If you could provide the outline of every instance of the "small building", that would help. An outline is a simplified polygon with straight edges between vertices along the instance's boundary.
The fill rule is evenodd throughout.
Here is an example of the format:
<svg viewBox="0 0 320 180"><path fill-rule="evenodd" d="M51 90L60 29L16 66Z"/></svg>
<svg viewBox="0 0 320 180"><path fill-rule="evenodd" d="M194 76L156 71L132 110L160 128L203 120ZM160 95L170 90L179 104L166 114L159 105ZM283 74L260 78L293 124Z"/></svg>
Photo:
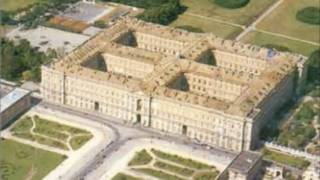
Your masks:
<svg viewBox="0 0 320 180"><path fill-rule="evenodd" d="M259 153L248 151L242 151L231 164L228 169L229 179L232 180L253 180L260 179L260 173L262 162L262 155Z"/></svg>
<svg viewBox="0 0 320 180"><path fill-rule="evenodd" d="M10 92L2 97L1 96L0 103L0 129L1 129L10 122L10 121L29 108L31 105L30 91L28 91L24 89L18 88L16 88Z"/></svg>

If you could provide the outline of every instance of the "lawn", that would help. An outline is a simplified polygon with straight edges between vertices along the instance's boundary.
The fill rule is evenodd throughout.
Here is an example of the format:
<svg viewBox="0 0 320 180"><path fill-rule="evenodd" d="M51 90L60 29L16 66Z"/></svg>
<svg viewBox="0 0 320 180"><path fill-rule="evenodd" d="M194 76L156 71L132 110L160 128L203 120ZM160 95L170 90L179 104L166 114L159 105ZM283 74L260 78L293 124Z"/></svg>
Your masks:
<svg viewBox="0 0 320 180"><path fill-rule="evenodd" d="M225 21L243 25L249 24L251 22L262 12L274 2L276 0L251 0L249 4L246 6L242 8L236 9L226 9L219 6L213 3L214 0L181 0L181 3L187 7L188 7L186 13L192 13Z"/></svg>
<svg viewBox="0 0 320 180"><path fill-rule="evenodd" d="M312 52L320 47L318 46L303 42L293 40L281 37L271 35L260 32L251 32L245 36L241 41L246 42L244 43L249 43L261 46L268 44L275 44L287 47L288 48L293 52L299 53L304 55L307 56Z"/></svg>
<svg viewBox="0 0 320 180"><path fill-rule="evenodd" d="M189 177L190 176L194 173L194 171L190 169L181 167L174 165L169 164L161 161L158 161L154 163L154 166L161 169L166 170L170 172L175 173L180 175Z"/></svg>
<svg viewBox="0 0 320 180"><path fill-rule="evenodd" d="M0 0L0 10L13 11L23 8L27 7L28 6L37 2L46 1L44 0Z"/></svg>
<svg viewBox="0 0 320 180"><path fill-rule="evenodd" d="M158 179L169 180L184 180L189 179L204 180L208 180L215 179L219 175L219 171L214 167L192 159L182 157L176 154L173 154L158 150L154 149L144 149L140 151L137 151L134 156L129 162L126 168L126 172L122 172L118 173L112 180L136 180L132 178L138 178L145 179L145 177L139 174L135 175L137 177L129 177L131 176L125 173L127 172L137 173L154 177Z"/></svg>
<svg viewBox="0 0 320 180"><path fill-rule="evenodd" d="M301 157L289 156L291 155L284 154L280 152L271 150L264 148L262 151L263 154L265 159L271 160L279 163L282 164L294 167L300 169L306 169L310 164L310 162Z"/></svg>
<svg viewBox="0 0 320 180"><path fill-rule="evenodd" d="M170 24L170 26L175 27L185 26L189 26L200 29L203 33L204 32L212 33L223 38L231 39L235 37L243 30L241 28L216 22L211 20L203 19L191 15L185 14L181 14L175 21Z"/></svg>
<svg viewBox="0 0 320 180"><path fill-rule="evenodd" d="M197 174L194 178L194 180L215 180L216 178L219 174L219 172L217 171L213 172L205 172Z"/></svg>
<svg viewBox="0 0 320 180"><path fill-rule="evenodd" d="M257 28L263 30L286 35L293 37L302 39L314 42L319 43L320 39L320 25L312 25L301 22L296 19L296 13L300 10L306 7L310 6L314 6L319 7L320 3L316 0L299 0L301 1L293 0L286 0L276 9L260 23L258 24Z"/></svg>
<svg viewBox="0 0 320 180"><path fill-rule="evenodd" d="M11 140L1 140L0 143L0 179L9 180L27 179L38 180L42 179L51 171L63 161L67 158L65 156L35 148L27 145L21 144Z"/></svg>
<svg viewBox="0 0 320 180"><path fill-rule="evenodd" d="M210 169L214 168L206 164L193 160L186 158L180 157L180 156L168 153L153 149L151 149L152 153L153 153L158 157L165 160L172 161L172 162L180 164L190 168L201 170L206 169Z"/></svg>
<svg viewBox="0 0 320 180"><path fill-rule="evenodd" d="M40 117L36 116L30 117L28 116L24 117L15 124L10 131L12 132L14 136L32 141L35 141L39 143L65 150L69 150L67 146L69 142L73 150L77 150L90 140L94 136L90 132L77 128L76 128L52 121ZM33 123L35 123L35 128L32 130Z"/></svg>
<svg viewBox="0 0 320 180"><path fill-rule="evenodd" d="M133 176L122 173L118 173L118 174L114 176L111 180L142 180L142 179L134 177Z"/></svg>
<svg viewBox="0 0 320 180"><path fill-rule="evenodd" d="M131 166L141 165L145 165L151 162L152 158L150 154L145 150L141 150L143 151L136 152L135 156L133 158L129 163L128 165Z"/></svg>
<svg viewBox="0 0 320 180"><path fill-rule="evenodd" d="M138 169L133 169L139 172L141 172L150 176L156 177L163 180L185 180L174 175L168 174L160 170L157 170L149 168L136 168Z"/></svg>

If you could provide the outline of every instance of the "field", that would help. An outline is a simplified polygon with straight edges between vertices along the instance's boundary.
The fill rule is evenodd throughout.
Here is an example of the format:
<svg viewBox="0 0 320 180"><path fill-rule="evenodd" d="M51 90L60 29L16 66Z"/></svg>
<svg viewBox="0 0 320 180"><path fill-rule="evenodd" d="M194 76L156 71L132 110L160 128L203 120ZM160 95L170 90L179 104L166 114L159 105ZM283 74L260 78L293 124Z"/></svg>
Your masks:
<svg viewBox="0 0 320 180"><path fill-rule="evenodd" d="M210 32L215 34L223 38L232 39L236 37L243 29L244 25L250 24L256 17L259 14L264 11L267 7L273 3L273 0L266 0L252 1L245 7L238 9L233 9L231 10L223 8L213 3L213 0L182 0L181 3L188 9L182 14L176 20L169 25L174 27L185 26L190 26L194 28L197 28L204 32Z"/></svg>
<svg viewBox="0 0 320 180"><path fill-rule="evenodd" d="M0 10L13 11L23 8L27 7L28 6L37 2L46 1L44 0L0 0Z"/></svg>
<svg viewBox="0 0 320 180"><path fill-rule="evenodd" d="M214 0L181 0L182 4L189 8L187 10L185 13L191 13L208 17L229 22L238 24L245 25L249 23L259 14L271 4L275 1L273 0L251 0L249 4L246 6L242 8L238 9L226 9L219 6L213 3Z"/></svg>
<svg viewBox="0 0 320 180"><path fill-rule="evenodd" d="M307 43L289 39L287 38L275 36L260 32L251 32L245 36L245 37L241 40L246 43L251 43L256 45L261 46L268 44L275 44L283 46L288 48L293 52L299 53L304 55L307 56L312 52L320 47L318 46Z"/></svg>
<svg viewBox="0 0 320 180"><path fill-rule="evenodd" d="M264 20L258 24L257 28L260 29L271 32L276 33L282 34L293 37L314 42L319 43L320 40L319 25L312 25L301 22L296 19L296 14L299 10L309 6L314 6L319 7L319 1L315 0L305 0L301 1L291 0L286 0L268 16Z"/></svg>
<svg viewBox="0 0 320 180"><path fill-rule="evenodd" d="M67 158L58 154L34 148L30 146L18 143L14 141L8 140L1 140L0 143L0 179L7 180L30 179L35 180L39 180L44 177L57 166L63 161Z"/></svg>
<svg viewBox="0 0 320 180"><path fill-rule="evenodd" d="M222 37L223 38L231 39L233 38L243 30L239 27L229 25L220 23L210 20L205 20L191 15L185 14L183 14L179 16L179 18L169 25L174 27L189 26L194 27L198 29L202 32L211 32L218 36Z"/></svg>
<svg viewBox="0 0 320 180"><path fill-rule="evenodd" d="M219 175L219 171L215 167L187 158L181 157L175 154L168 153L154 149L145 149L135 153L134 157L129 162L125 172L121 172L114 176L112 180L134 180L143 179L139 175L144 177L148 176L165 180L183 180L191 178L195 180L200 180L204 179L209 180L213 180Z"/></svg>
<svg viewBox="0 0 320 180"><path fill-rule="evenodd" d="M87 131L69 126L64 125L56 122L41 118L36 115L32 117L27 116L18 121L10 130L13 135L20 138L25 139L32 141L36 141L38 143L61 149L66 150L77 150L92 138L92 134Z"/></svg>

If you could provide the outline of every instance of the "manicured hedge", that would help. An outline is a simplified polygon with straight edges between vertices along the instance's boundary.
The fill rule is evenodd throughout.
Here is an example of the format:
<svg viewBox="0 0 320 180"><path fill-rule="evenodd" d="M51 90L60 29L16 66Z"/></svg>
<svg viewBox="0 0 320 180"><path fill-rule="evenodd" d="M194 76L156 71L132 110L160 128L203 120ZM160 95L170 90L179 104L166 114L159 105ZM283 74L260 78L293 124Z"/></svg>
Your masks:
<svg viewBox="0 0 320 180"><path fill-rule="evenodd" d="M210 0L215 2L214 3L222 7L230 9L234 9L243 7L247 5L250 1L251 0Z"/></svg>
<svg viewBox="0 0 320 180"><path fill-rule="evenodd" d="M320 25L320 8L316 7L307 7L297 12L296 17L299 21L310 24L313 24Z"/></svg>

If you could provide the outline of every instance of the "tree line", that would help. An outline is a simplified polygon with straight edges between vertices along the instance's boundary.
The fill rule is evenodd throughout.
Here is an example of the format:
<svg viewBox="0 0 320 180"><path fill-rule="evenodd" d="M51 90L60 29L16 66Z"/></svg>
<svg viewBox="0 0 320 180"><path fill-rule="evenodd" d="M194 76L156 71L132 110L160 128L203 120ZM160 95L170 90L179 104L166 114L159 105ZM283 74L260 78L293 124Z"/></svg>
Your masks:
<svg viewBox="0 0 320 180"><path fill-rule="evenodd" d="M179 0L102 0L104 1L108 1L112 2L125 4L127 5L145 9L145 11L137 17L145 21L164 25L168 25L169 24L178 17L178 15L185 11L186 7L182 6Z"/></svg>
<svg viewBox="0 0 320 180"><path fill-rule="evenodd" d="M78 2L80 0L45 0L47 1L42 1L35 4L33 4L25 8L16 10L17 11L10 11L0 10L0 25L11 25L24 24L25 29L26 28L34 28L41 24L45 22L50 18L51 18L53 14L57 14L60 11L62 11L69 7L70 4ZM16 17L17 15L21 15L21 17Z"/></svg>
<svg viewBox="0 0 320 180"><path fill-rule="evenodd" d="M48 62L52 58L56 56L55 52L53 51L47 55L43 52L39 52L36 48L31 47L30 43L26 40L22 40L18 43L1 38L0 41L0 70L1 68L0 74L1 78L12 81L31 80L37 82L41 81L41 65Z"/></svg>

